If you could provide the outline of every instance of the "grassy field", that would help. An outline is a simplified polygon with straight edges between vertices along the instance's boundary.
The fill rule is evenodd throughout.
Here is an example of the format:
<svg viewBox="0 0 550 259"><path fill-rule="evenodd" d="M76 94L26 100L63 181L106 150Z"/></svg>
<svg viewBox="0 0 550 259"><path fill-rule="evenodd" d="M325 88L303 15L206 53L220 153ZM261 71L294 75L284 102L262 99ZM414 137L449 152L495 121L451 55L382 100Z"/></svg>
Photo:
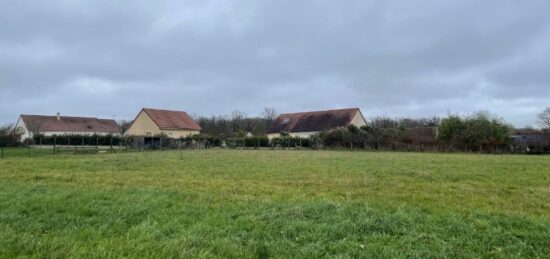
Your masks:
<svg viewBox="0 0 550 259"><path fill-rule="evenodd" d="M538 156L350 152L342 151L276 151L202 150L73 156L69 155L28 158L23 157L0 160L0 257L92 257L96 258L123 257L173 258L216 257L248 258L287 257L315 258L322 257L485 257L498 258L521 257L547 257L550 253L550 156Z"/></svg>

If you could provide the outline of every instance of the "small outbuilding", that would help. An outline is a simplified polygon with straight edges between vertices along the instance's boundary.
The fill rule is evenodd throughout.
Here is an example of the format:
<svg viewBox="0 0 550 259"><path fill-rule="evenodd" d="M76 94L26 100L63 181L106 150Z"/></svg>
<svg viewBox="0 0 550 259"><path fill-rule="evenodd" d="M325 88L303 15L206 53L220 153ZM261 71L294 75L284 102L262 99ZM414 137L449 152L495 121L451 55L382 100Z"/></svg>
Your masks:
<svg viewBox="0 0 550 259"><path fill-rule="evenodd" d="M348 109L344 109L291 113L281 114L271 126L268 132L268 138L272 139L280 136L282 132L288 133L290 136L297 137L303 137L305 138L323 131L327 131L352 125L359 127L368 125L359 108L350 108Z"/></svg>
<svg viewBox="0 0 550 259"><path fill-rule="evenodd" d="M130 126L125 135L136 136L157 136L161 134L173 139L195 135L200 133L201 128L185 111L176 111L155 109L143 108L138 114Z"/></svg>

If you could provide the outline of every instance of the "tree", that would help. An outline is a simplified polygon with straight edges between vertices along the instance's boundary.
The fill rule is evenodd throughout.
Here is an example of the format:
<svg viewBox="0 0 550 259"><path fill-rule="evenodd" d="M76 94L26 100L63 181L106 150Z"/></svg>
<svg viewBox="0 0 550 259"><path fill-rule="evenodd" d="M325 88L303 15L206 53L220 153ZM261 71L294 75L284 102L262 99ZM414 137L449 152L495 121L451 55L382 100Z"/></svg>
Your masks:
<svg viewBox="0 0 550 259"><path fill-rule="evenodd" d="M129 128L133 122L134 121L128 120L120 120L116 122L119 125L120 129L120 134L122 135L126 134L125 133Z"/></svg>
<svg viewBox="0 0 550 259"><path fill-rule="evenodd" d="M273 108L269 108L265 107L263 112L262 115L263 118L267 120L272 122L273 121L276 119L278 115L277 111Z"/></svg>
<svg viewBox="0 0 550 259"><path fill-rule="evenodd" d="M550 107L545 108L539 115L538 113L539 125L543 128L550 128Z"/></svg>
<svg viewBox="0 0 550 259"><path fill-rule="evenodd" d="M41 119L37 118L31 118L25 122L25 125L30 134L30 136L31 140L34 136L39 135L42 133L43 129L43 122Z"/></svg>
<svg viewBox="0 0 550 259"><path fill-rule="evenodd" d="M479 151L483 150L482 149L482 144L488 143L492 135L492 125L489 113L485 112L478 112L466 118L464 123L465 125L464 137L466 142L469 146L479 147Z"/></svg>
<svg viewBox="0 0 550 259"><path fill-rule="evenodd" d="M439 124L437 135L437 139L442 141L446 143L448 147L452 147L463 143L465 126L465 122L460 116L456 115L449 115L448 117L441 120Z"/></svg>
<svg viewBox="0 0 550 259"><path fill-rule="evenodd" d="M23 134L21 129L11 124L6 124L8 125L1 126L0 129L0 145L1 147L10 146L16 146L18 145L22 135Z"/></svg>

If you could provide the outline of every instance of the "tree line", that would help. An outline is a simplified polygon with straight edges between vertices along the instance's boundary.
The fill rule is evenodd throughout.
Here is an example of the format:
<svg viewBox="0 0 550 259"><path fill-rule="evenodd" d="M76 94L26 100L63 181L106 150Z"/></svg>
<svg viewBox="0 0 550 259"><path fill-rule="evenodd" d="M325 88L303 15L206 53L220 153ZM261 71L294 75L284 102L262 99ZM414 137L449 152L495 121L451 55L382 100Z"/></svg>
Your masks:
<svg viewBox="0 0 550 259"><path fill-rule="evenodd" d="M236 111L227 116L195 116L194 118L202 128L201 134L183 139L187 141L204 141L216 146L223 145L252 147L256 146L285 147L331 147L399 150L408 149L420 150L429 149L444 151L482 151L495 152L506 149L506 146L512 144L512 139L515 129L501 118L487 112L478 112L467 116L450 115L444 117L406 118L393 118L382 116L369 118L368 124L359 128L352 126L319 133L309 138L294 138L282 132L280 137L268 142L266 135L269 128L278 115L274 108L265 108L260 116L250 117L242 112ZM19 146L22 132L11 125L0 126L0 146ZM538 115L538 121L541 128L550 128L550 106ZM69 138L61 136L60 143L64 143L74 139L73 143L98 141L96 137L73 136ZM128 129L132 121L119 121L122 133ZM42 136L43 143L49 143L53 139ZM111 142L112 137L106 137L101 143ZM120 138L115 138L115 142L119 144Z"/></svg>

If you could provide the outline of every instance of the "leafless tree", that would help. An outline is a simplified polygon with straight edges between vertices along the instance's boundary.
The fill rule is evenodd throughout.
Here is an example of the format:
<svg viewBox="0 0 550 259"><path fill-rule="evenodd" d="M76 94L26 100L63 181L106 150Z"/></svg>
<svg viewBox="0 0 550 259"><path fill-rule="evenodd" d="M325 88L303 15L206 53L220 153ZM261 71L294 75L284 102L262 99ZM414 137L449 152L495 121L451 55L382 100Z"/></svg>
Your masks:
<svg viewBox="0 0 550 259"><path fill-rule="evenodd" d="M131 125L133 121L129 120L120 120L116 122L119 125L120 129L120 134L123 135L124 135Z"/></svg>
<svg viewBox="0 0 550 259"><path fill-rule="evenodd" d="M543 128L550 128L550 107L548 107L544 110L539 114L538 113L539 125Z"/></svg>
<svg viewBox="0 0 550 259"><path fill-rule="evenodd" d="M274 108L270 108L266 107L265 109L264 107L264 112L262 113L262 117L267 120L269 121L273 121L277 118L278 114L276 110Z"/></svg>
<svg viewBox="0 0 550 259"><path fill-rule="evenodd" d="M30 136L31 138L42 133L44 124L42 120L38 118L31 118L25 122L25 125L27 129L30 133L31 134Z"/></svg>
<svg viewBox="0 0 550 259"><path fill-rule="evenodd" d="M21 129L21 128L16 127L12 124L6 124L8 125L0 126L0 146L17 146L20 140L23 133Z"/></svg>

